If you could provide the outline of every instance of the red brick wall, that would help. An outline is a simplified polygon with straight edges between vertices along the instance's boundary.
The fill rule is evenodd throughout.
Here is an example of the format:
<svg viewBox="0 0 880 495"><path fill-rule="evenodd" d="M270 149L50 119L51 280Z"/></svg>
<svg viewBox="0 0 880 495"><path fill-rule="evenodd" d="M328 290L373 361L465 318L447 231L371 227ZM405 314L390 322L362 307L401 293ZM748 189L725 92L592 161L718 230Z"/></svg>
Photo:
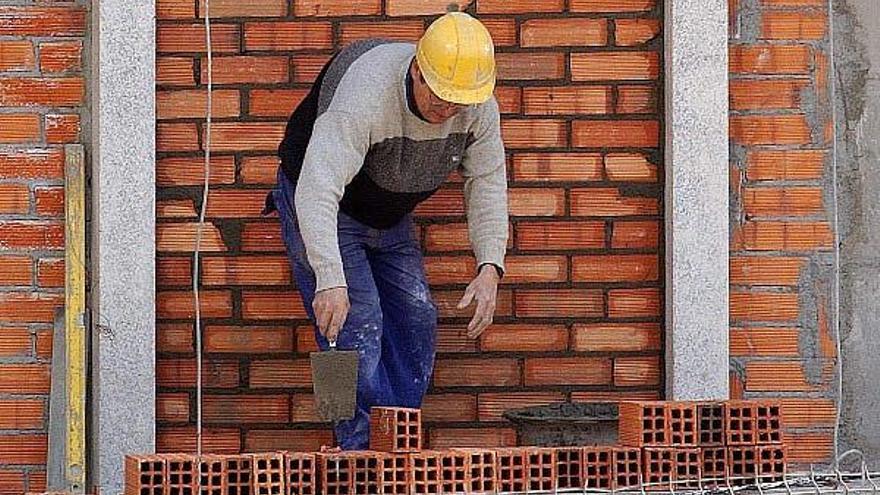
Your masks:
<svg viewBox="0 0 880 495"><path fill-rule="evenodd" d="M27 490L42 491L46 484L47 416L54 311L64 302L64 237L63 144L80 142L80 113L84 100L82 53L86 16L83 8L70 2L62 6L0 6L0 172L0 493L22 493Z"/></svg>
<svg viewBox="0 0 880 495"><path fill-rule="evenodd" d="M762 0L748 4L731 1L730 85L732 159L731 164L732 223L731 256L731 348L733 389L737 395L783 397L791 460L798 463L825 462L831 457L835 406L833 402L836 352L833 339L832 214L829 191L831 176L829 166L833 129L830 121L827 2L823 0Z"/></svg>
<svg viewBox="0 0 880 495"><path fill-rule="evenodd" d="M432 446L514 444L516 434L499 416L507 408L555 401L658 397L662 375L660 230L661 166L661 6L654 0L479 0L471 9L489 26L497 46L501 80L497 93L503 113L503 134L509 156L512 227L508 274L501 289L496 325L477 343L463 336L467 318L453 309L474 269L464 226L461 185L457 177L416 211L434 295L442 310L436 376L424 409ZM352 40L372 36L414 40L448 1L402 0L271 0L251 1L213 0L214 98L213 174L202 269L206 352L204 416L207 450L310 449L331 441L330 431L314 422L307 356L315 345L300 300L293 290L276 220L258 217L265 192L272 187L277 161L274 154L288 116L332 52ZM187 450L194 446L194 354L190 271L201 169L206 71L202 7L191 0L158 0L158 352L158 449Z"/></svg>

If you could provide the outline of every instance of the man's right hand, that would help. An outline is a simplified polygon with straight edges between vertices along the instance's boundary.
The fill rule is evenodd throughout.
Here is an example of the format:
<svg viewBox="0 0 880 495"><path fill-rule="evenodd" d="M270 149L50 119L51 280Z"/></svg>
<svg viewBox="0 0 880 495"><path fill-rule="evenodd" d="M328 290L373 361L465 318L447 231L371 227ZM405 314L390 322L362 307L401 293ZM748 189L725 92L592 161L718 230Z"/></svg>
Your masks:
<svg viewBox="0 0 880 495"><path fill-rule="evenodd" d="M330 341L336 341L338 335L347 317L350 306L348 295L348 291L346 287L334 287L316 293L313 303L313 307L319 331L326 338Z"/></svg>

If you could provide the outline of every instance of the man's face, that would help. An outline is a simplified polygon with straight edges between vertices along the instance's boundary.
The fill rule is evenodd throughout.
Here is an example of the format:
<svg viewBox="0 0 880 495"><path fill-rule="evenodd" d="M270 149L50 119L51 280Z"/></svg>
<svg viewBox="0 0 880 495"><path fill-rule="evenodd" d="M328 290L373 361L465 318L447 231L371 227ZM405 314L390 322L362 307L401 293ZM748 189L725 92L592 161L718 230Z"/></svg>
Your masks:
<svg viewBox="0 0 880 495"><path fill-rule="evenodd" d="M449 102L441 99L435 95L425 81L418 67L418 63L413 63L411 68L413 77L414 95L417 106L423 117L429 122L435 124L439 124L444 122L468 106Z"/></svg>

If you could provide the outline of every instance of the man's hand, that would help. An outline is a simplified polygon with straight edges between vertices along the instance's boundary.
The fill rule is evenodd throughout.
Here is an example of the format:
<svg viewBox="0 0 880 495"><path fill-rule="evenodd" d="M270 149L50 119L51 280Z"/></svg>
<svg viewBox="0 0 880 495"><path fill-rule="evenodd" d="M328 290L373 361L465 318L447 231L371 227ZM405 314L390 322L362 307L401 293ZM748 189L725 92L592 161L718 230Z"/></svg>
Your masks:
<svg viewBox="0 0 880 495"><path fill-rule="evenodd" d="M494 314L496 308L497 288L500 278L495 266L487 264L482 267L479 273L468 286L463 297L458 305L458 309L463 309L469 306L476 300L476 309L474 315L467 328L469 338L476 339L492 323Z"/></svg>
<svg viewBox="0 0 880 495"><path fill-rule="evenodd" d="M346 319L350 308L350 304L348 296L348 291L346 287L336 287L323 290L316 294L312 305L314 310L318 328L322 335L330 341L335 341Z"/></svg>

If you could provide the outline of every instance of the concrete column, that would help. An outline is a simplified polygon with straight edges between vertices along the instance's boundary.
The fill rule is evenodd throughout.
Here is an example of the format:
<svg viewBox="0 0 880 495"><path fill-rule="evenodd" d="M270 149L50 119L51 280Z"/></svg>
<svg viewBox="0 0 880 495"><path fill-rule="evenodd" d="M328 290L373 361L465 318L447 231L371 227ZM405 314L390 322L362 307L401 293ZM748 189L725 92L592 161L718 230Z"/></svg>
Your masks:
<svg viewBox="0 0 880 495"><path fill-rule="evenodd" d="M728 134L728 0L665 0L665 19L666 148L665 152L666 302L666 398L679 400L727 398L729 391L728 369L729 295Z"/></svg>
<svg viewBox="0 0 880 495"><path fill-rule="evenodd" d="M155 0L103 0L92 4L90 60L91 162L91 322L92 336L91 461L88 475L91 483L100 487L100 493L112 494L121 493L123 488L123 455L130 453L153 452L155 447L155 41Z"/></svg>

